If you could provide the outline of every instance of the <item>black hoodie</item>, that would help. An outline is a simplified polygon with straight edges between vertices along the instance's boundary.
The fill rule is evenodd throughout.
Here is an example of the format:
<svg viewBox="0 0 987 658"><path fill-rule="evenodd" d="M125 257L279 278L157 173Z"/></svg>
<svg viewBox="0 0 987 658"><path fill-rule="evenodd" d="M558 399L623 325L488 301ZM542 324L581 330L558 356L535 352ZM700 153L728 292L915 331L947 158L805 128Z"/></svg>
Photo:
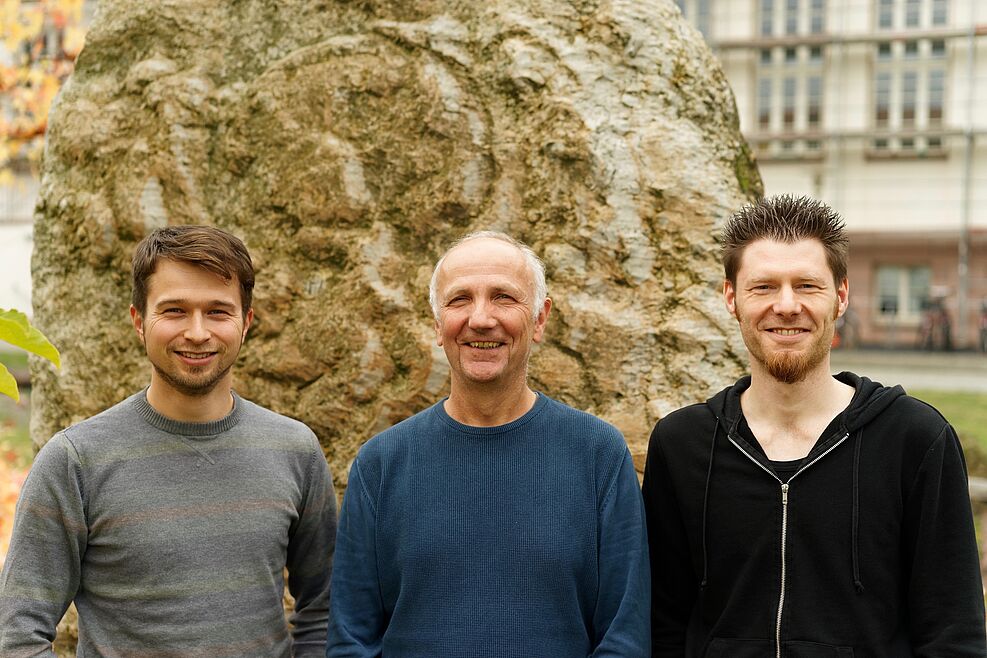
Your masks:
<svg viewBox="0 0 987 658"><path fill-rule="evenodd" d="M889 388L845 372L836 377L856 389L851 403L820 439L784 485L760 447L742 438L740 395L751 384L748 376L704 403L680 409L658 422L651 436L643 486L652 563L652 622L653 656L746 658L903 657L987 656L984 604L964 458L953 428L932 407L906 395L900 386Z"/></svg>

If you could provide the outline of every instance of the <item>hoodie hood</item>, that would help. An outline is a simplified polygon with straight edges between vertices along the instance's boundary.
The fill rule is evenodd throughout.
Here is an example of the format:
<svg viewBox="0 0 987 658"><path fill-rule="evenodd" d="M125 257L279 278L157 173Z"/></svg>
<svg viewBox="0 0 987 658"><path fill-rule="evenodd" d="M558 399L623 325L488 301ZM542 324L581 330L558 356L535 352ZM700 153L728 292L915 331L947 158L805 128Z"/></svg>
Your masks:
<svg viewBox="0 0 987 658"><path fill-rule="evenodd" d="M862 428L881 413L896 399L906 394L900 385L886 387L865 377L860 377L850 372L842 372L833 376L838 380L853 387L855 391L850 403L841 415L840 422L841 428L845 434L851 434ZM741 415L740 395L751 386L751 378L748 374L733 385L722 390L707 401L708 406L716 417L720 425L730 434L735 434Z"/></svg>

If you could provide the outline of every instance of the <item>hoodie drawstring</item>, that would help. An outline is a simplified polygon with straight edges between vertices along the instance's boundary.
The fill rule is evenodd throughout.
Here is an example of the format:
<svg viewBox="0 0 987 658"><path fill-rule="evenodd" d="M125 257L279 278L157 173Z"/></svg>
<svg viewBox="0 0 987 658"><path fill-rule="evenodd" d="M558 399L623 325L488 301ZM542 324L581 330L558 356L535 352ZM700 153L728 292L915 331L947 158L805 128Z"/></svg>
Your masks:
<svg viewBox="0 0 987 658"><path fill-rule="evenodd" d="M703 574L700 586L701 589L705 589L707 582L708 565L706 540L707 534L707 516L709 493L712 472L714 460L715 444L719 426L719 419L717 418L712 435L711 442L709 459L703 499L701 537L703 564Z"/></svg>
<svg viewBox="0 0 987 658"><path fill-rule="evenodd" d="M853 463L852 486L852 557L853 579L854 585L858 594L863 593L864 589L860 576L858 542L859 512L859 470L860 448L862 440L862 428L856 432Z"/></svg>

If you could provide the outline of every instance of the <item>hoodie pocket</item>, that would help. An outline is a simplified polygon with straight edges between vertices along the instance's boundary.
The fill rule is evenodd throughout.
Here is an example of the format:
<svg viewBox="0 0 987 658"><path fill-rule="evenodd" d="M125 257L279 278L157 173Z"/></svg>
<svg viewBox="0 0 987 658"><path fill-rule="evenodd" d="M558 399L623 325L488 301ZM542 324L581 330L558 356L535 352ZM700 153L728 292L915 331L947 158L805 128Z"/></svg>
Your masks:
<svg viewBox="0 0 987 658"><path fill-rule="evenodd" d="M751 639L736 639L714 638L709 645L706 654L706 658L772 658L775 654L774 644L771 640ZM790 641L782 643L782 658L853 658L854 654L852 647L837 646L805 641Z"/></svg>

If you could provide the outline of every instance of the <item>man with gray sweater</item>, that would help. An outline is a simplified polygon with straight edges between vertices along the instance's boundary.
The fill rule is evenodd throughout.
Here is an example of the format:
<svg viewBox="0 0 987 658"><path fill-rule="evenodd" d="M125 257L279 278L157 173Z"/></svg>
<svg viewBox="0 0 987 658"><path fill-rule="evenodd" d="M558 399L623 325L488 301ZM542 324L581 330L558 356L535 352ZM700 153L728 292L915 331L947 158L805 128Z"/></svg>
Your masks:
<svg viewBox="0 0 987 658"><path fill-rule="evenodd" d="M133 259L132 321L152 367L149 387L99 414L56 434L37 456L18 503L10 549L0 580L0 656L51 656L56 624L73 599L79 612L78 656L320 656L324 654L336 512L331 476L315 435L304 425L246 401L232 391L232 368L253 317L251 298L254 276L249 254L240 240L214 227L179 226L156 230L138 246ZM283 611L284 569L295 604L290 629Z"/></svg>

